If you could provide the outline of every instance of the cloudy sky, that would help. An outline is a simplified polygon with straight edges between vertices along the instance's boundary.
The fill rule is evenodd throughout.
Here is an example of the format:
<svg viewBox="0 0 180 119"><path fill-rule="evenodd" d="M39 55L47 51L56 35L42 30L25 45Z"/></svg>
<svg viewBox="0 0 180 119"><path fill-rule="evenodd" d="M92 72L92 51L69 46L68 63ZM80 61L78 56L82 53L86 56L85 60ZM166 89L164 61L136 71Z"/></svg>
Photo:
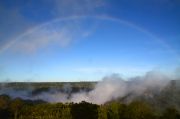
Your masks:
<svg viewBox="0 0 180 119"><path fill-rule="evenodd" d="M0 0L0 81L75 81L98 80L107 75L117 73L124 77L128 77L142 75L148 71L157 70L167 73L171 73L180 67L180 0L94 0L10 0Z"/></svg>

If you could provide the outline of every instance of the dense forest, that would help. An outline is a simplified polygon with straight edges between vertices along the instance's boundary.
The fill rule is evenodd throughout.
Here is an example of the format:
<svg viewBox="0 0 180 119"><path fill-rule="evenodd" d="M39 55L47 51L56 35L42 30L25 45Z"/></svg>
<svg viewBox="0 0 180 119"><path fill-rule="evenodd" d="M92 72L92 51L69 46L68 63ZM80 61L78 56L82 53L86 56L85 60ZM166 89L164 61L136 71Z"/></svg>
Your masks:
<svg viewBox="0 0 180 119"><path fill-rule="evenodd" d="M39 100L32 101L30 100L24 100L19 98L11 99L9 96L5 95L1 95L0 98L0 118L3 119L180 119L180 113L176 107L169 107L165 109L161 110L156 109L152 107L149 103L142 101L137 100L132 102L128 104L121 103L116 101L112 101L105 104L101 105L94 104L83 101L79 103L65 103L67 104L59 103L49 103Z"/></svg>
<svg viewBox="0 0 180 119"><path fill-rule="evenodd" d="M12 93L18 93L19 90L27 90L28 85L31 85L31 87L35 87L31 91L31 96L40 94L46 91L48 91L52 88L65 93L70 93L69 95L71 96L71 93L76 93L82 90L88 91L92 90L96 83L97 82L93 82L69 83L34 83L30 84L26 83L15 83L1 84L0 105L0 119L180 119L180 89L178 85L177 81L172 81L171 83L158 93L153 90L147 90L143 93L135 97L130 101L126 101L132 98L133 94L128 94L125 96L120 98L114 99L103 104L95 104L90 102L82 101L77 103L73 102L61 103L63 102L48 102L44 100L40 99L27 99L20 97L15 97L5 94L5 90L13 89L9 91L17 91ZM71 92L66 91L63 85L67 86L71 85ZM106 93L105 91L101 93Z"/></svg>

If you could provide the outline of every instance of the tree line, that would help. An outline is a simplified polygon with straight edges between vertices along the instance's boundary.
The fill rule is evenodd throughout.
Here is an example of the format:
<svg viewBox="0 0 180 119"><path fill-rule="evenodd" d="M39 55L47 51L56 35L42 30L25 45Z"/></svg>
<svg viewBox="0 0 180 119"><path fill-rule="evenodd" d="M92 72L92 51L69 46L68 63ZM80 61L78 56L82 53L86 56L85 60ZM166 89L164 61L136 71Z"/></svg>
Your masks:
<svg viewBox="0 0 180 119"><path fill-rule="evenodd" d="M132 103L125 104L120 102L114 101L109 102L105 104L101 105L94 104L83 101L79 103L51 103L45 102L41 100L24 100L20 98L11 99L8 95L0 95L0 119L180 119L180 114L179 110L174 107L169 107L165 109L161 110L156 110L158 109L152 108L154 107L146 102L145 102L138 100L130 102Z"/></svg>

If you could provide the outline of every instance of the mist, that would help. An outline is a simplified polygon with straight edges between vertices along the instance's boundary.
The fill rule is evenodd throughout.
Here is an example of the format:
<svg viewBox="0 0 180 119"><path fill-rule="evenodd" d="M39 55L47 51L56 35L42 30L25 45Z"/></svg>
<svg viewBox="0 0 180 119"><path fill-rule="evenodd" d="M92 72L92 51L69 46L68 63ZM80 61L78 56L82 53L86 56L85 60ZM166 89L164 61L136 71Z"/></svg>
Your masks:
<svg viewBox="0 0 180 119"><path fill-rule="evenodd" d="M114 99L121 98L129 94L133 94L133 98L132 96L131 99L127 99L130 101L137 96L141 95L143 93L148 90L154 90L154 92L159 92L167 85L170 80L171 79L167 76L163 74L155 72L149 72L145 74L147 75L136 77L134 77L127 80L122 78L117 74L113 74L109 76L103 78L102 81L99 82L93 90L87 93L84 92L80 93L74 94L71 99L72 102L79 102L83 100L94 103L98 104L102 104L106 102Z"/></svg>
<svg viewBox="0 0 180 119"><path fill-rule="evenodd" d="M127 100L125 101L130 102L135 98L143 94L146 94L147 91L152 91L150 92L158 93L165 88L168 84L170 80L173 80L172 77L166 75L159 72L158 72L150 71L152 72L148 72L144 75L130 78L123 78L119 75L117 74L113 74L105 77L100 81L97 83L93 89L89 91L85 90L81 90L77 92L72 92L71 85L65 85L63 86L63 90L64 91L53 88L48 89L50 90L39 92L41 93L34 94L32 93L34 89L31 86L27 87L27 90L14 89L9 87L7 89L6 84L1 85L0 95L1 94L6 94L13 98L15 98L19 97L24 99L37 100L42 100L53 103L60 102L66 103L67 102L73 102L77 103L78 102L85 101L97 104L103 104L109 101L119 99L127 96L130 94L132 95L125 99ZM147 95L143 95L146 96L153 96L149 94Z"/></svg>

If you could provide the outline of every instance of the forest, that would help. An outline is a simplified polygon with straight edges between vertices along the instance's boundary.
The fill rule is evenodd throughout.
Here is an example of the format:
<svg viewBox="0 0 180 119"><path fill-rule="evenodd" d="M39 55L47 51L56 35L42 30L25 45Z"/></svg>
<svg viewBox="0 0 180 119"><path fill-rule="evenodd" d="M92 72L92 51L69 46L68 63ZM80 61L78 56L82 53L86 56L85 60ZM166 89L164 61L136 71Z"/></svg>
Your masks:
<svg viewBox="0 0 180 119"><path fill-rule="evenodd" d="M180 100L179 102L180 97L180 93L179 86L177 86L177 81L171 81L171 83L162 90L159 94L150 91L150 90L143 92L142 94L135 97L130 101L126 101L132 98L133 94L128 94L124 97L113 99L102 104L98 104L90 102L85 101L77 102L49 102L41 99L35 99L18 97L18 96L14 97L7 94L2 93L3 89L7 91L10 87L14 91L16 91L12 93L20 93L17 91L27 89L27 85L31 85L35 89L31 91L31 96L43 93L45 91L51 90L48 88L55 88L59 91L66 93L70 93L69 96L74 93L84 90L88 92L92 90L97 82L90 82L68 83L15 83L1 84L0 105L0 118L3 119L180 119ZM71 92L66 91L63 87L65 85L67 88L67 84L72 86ZM105 91L101 93L106 93Z"/></svg>
<svg viewBox="0 0 180 119"><path fill-rule="evenodd" d="M100 105L90 103L83 101L79 103L48 103L41 100L34 100L36 101L28 100L24 100L20 98L11 99L9 96L5 95L1 95L0 98L0 118L3 119L180 119L180 113L176 107L167 107L166 109L160 110L156 109L146 102L141 100L135 100L128 104L121 103L116 101L107 102L106 104Z"/></svg>

